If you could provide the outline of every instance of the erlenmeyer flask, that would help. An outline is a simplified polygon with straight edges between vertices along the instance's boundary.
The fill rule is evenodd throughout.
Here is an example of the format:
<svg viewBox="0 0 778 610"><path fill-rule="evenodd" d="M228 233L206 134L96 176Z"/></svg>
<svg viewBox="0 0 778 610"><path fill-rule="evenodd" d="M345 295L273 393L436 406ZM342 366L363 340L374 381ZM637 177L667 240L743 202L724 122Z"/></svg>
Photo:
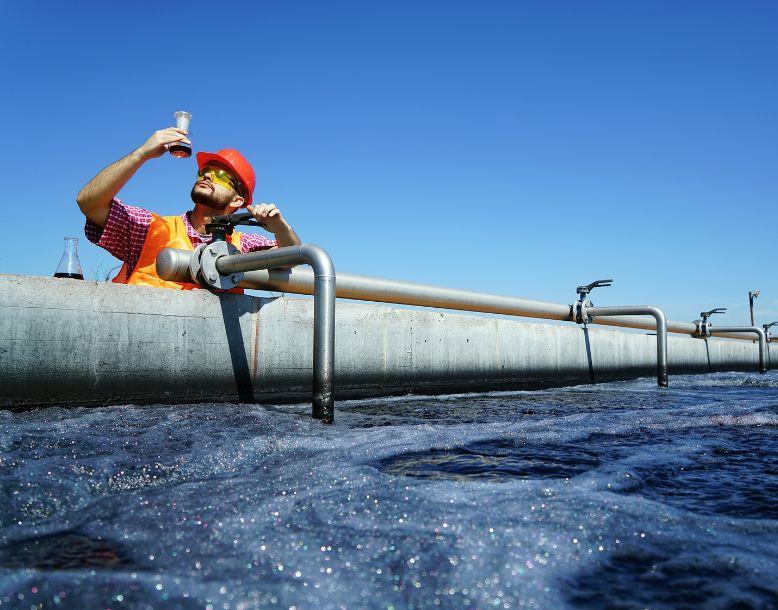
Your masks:
<svg viewBox="0 0 778 610"><path fill-rule="evenodd" d="M77 250L78 239L71 237L65 237L65 248L58 266L53 277L62 278L67 278L83 280L83 272L79 260Z"/></svg>

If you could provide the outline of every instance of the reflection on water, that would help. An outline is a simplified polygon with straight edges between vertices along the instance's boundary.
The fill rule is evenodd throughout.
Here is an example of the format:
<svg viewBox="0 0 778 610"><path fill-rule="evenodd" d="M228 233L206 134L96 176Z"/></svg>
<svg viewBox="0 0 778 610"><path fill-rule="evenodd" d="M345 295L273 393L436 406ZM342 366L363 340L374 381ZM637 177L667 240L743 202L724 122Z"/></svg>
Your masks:
<svg viewBox="0 0 778 610"><path fill-rule="evenodd" d="M125 556L127 552L121 546L99 539L93 539L73 533L62 533L42 536L14 541L4 547L0 560L0 566L6 568L33 568L37 570L73 570L85 568L116 568L129 563Z"/></svg>
<svg viewBox="0 0 778 610"><path fill-rule="evenodd" d="M574 442L549 443L545 442L531 443L523 439L491 439L457 447L402 454L381 460L377 465L383 471L391 474L420 478L463 480L469 479L512 480L518 477L565 479L599 468L601 473L614 466L630 462L637 452L649 449L664 456L664 461L651 460L647 465L634 464L628 476L611 490L623 493L636 494L694 512L769 519L778 519L778 451L774 424L761 422L755 426L710 425L686 428L681 435L669 430L651 428L620 434L595 433ZM696 446L693 459L686 457L684 449L691 444Z"/></svg>
<svg viewBox="0 0 778 610"><path fill-rule="evenodd" d="M376 465L386 473L422 478L457 479L513 480L517 477L561 479L568 478L595 468L601 464L597 451L583 446L562 447L547 443L528 444L520 441L507 441L500 438L477 442L461 447L403 454L383 460Z"/></svg>
<svg viewBox="0 0 778 610"><path fill-rule="evenodd" d="M381 399L341 403L332 428L309 420L307 406L203 405L40 410L27 413L0 413L0 607L241 609L261 607L371 608L402 607L588 608L677 607L752 608L777 607L778 535L778 374L731 374L672 378L670 390L657 390L650 379L534 392Z"/></svg>

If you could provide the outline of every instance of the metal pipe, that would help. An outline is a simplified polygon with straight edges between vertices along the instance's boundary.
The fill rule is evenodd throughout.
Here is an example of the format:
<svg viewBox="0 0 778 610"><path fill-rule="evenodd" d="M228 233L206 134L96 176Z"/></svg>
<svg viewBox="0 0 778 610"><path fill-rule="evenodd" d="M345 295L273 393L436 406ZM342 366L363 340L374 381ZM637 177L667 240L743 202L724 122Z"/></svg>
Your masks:
<svg viewBox="0 0 778 610"><path fill-rule="evenodd" d="M767 343L765 330L757 326L725 326L715 327L711 326L709 333L720 335L724 333L753 333L758 336L759 348L759 372L763 373L767 372L767 367L766 363L767 359Z"/></svg>
<svg viewBox="0 0 778 610"><path fill-rule="evenodd" d="M271 250L222 257L216 261L216 269L223 275L244 271L250 271L269 267L293 265L305 263L311 266L314 279L313 283L314 307L313 358L313 387L312 416L327 423L332 423L334 419L334 354L336 279L335 269L330 256L321 248L312 244L304 244L297 246L289 246Z"/></svg>
<svg viewBox="0 0 778 610"><path fill-rule="evenodd" d="M640 315L649 315L653 317L655 321L657 334L657 382L660 387L668 387L667 360L667 332L668 326L665 314L661 309L653 306L631 306L609 307L592 307L586 307L586 314L592 318L599 316Z"/></svg>
<svg viewBox="0 0 778 610"><path fill-rule="evenodd" d="M754 314L754 299L758 297L761 291L757 290L755 291L749 291L749 301L750 317L751 325L753 326L755 325Z"/></svg>
<svg viewBox="0 0 778 610"><path fill-rule="evenodd" d="M770 327L778 325L778 321L775 321L767 324L763 324L762 327L764 330L766 334L766 339L769 344L773 341L772 333L770 331ZM768 350L768 356L769 354L769 348Z"/></svg>
<svg viewBox="0 0 778 610"><path fill-rule="evenodd" d="M334 419L334 375L335 291L336 279L334 266L330 257L322 248L312 244L303 244L256 252L222 256L216 260L215 265L218 273L225 275L271 267L305 264L310 265L312 269L309 273L310 294L314 294L313 371L312 416L326 423L332 423ZM166 248L158 254L156 265L158 276L173 281L192 281L189 265L193 252ZM244 280L239 286L246 287Z"/></svg>
<svg viewBox="0 0 778 610"><path fill-rule="evenodd" d="M430 307L565 321L572 321L570 306L560 304L453 289L339 272L336 281L336 294L339 298ZM299 294L312 294L312 275L309 270L296 268L282 271L273 269L247 272L239 286L250 289L258 289ZM656 331L656 320L650 317L613 316L598 320L596 324ZM667 332L692 335L697 331L694 323L668 321ZM741 334L720 335L727 338L745 340Z"/></svg>
<svg viewBox="0 0 778 610"><path fill-rule="evenodd" d="M156 270L159 277L168 281L181 282L192 282L190 274L189 265L194 251L169 248L163 248L158 254L156 260Z"/></svg>
<svg viewBox="0 0 778 610"><path fill-rule="evenodd" d="M467 311L566 321L573 321L569 305L565 305L433 286L404 281L399 281L353 274L337 273L336 295L341 298ZM314 276L312 271L302 268L286 270L269 269L246 272L238 286L247 289L258 289L300 294L313 294ZM192 253L185 250L163 249L157 259L157 271L160 277L174 281L191 281L189 273L189 263ZM656 330L656 320L651 317L610 316L594 322L603 325L649 330ZM667 332L694 335L697 329L695 323L667 321ZM740 334L720 334L725 338L747 340Z"/></svg>

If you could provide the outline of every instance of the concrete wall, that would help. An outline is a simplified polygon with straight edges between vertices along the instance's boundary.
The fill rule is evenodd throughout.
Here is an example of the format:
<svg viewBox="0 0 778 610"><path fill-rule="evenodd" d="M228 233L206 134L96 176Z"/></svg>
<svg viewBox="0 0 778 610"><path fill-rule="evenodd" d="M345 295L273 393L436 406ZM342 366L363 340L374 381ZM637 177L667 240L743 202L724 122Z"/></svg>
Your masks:
<svg viewBox="0 0 778 610"><path fill-rule="evenodd" d="M160 402L308 400L310 393L312 365L312 300L295 298L259 298L237 295L217 296L206 291L179 292L59 279L0 275L0 407L13 408L50 404L114 404ZM651 335L591 327L587 334L575 325L557 325L338 301L336 317L336 397L519 388L582 383L612 379L655 375L656 339ZM670 384L674 373L726 370L756 370L758 359L756 343L723 339L701 340L670 334L668 349Z"/></svg>

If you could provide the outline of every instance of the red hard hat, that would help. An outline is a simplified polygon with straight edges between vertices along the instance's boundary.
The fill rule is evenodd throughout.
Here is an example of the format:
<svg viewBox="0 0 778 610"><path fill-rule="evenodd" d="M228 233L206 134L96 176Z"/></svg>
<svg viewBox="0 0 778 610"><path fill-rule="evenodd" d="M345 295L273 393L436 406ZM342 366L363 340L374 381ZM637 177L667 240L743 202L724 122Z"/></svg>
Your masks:
<svg viewBox="0 0 778 610"><path fill-rule="evenodd" d="M198 152L196 156L199 170L210 163L226 167L232 173L241 181L245 193L243 194L245 201L244 205L250 205L252 201L252 197L256 182L255 174L253 169L249 162L235 149L222 149L216 153Z"/></svg>

